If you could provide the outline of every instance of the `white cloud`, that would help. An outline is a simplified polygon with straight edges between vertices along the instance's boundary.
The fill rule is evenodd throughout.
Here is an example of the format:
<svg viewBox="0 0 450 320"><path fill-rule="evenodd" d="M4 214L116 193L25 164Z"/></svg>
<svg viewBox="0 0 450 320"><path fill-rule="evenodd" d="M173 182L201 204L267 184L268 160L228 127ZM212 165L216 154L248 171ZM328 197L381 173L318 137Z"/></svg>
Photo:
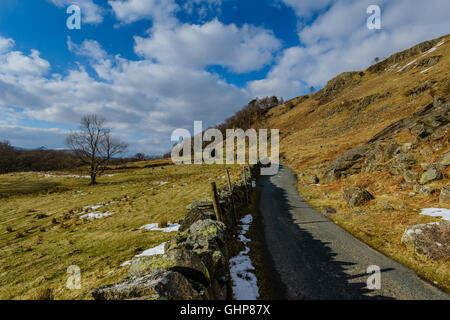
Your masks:
<svg viewBox="0 0 450 320"><path fill-rule="evenodd" d="M183 5L183 9L189 14L196 13L199 17L202 20L206 19L209 14L220 15L221 11L222 0L186 0Z"/></svg>
<svg viewBox="0 0 450 320"><path fill-rule="evenodd" d="M108 56L107 55L106 51L103 50L101 46L97 41L88 39L83 41L82 45L78 45L72 42L70 36L68 36L67 41L67 45L69 50L75 54L89 57L95 60L100 60L104 59Z"/></svg>
<svg viewBox="0 0 450 320"><path fill-rule="evenodd" d="M229 68L232 72L241 73L259 69L272 61L274 53L281 47L280 41L276 39L271 31L249 25L244 25L240 28L232 24L226 26L216 19L210 22L200 25L182 24L170 29L164 28L154 28L149 38L135 37L136 43L135 52L148 59L155 59L160 63L178 66L189 66L199 68L203 68L209 65L219 65Z"/></svg>
<svg viewBox="0 0 450 320"><path fill-rule="evenodd" d="M280 0L288 6L292 7L296 13L299 18L309 18L316 12L324 9L334 2L334 0Z"/></svg>
<svg viewBox="0 0 450 320"><path fill-rule="evenodd" d="M450 29L450 21L446 13L450 11L450 2L443 0L432 0L424 2L419 0L375 1L382 9L382 30L368 30L366 26L367 15L366 10L370 4L374 4L373 0L342 0L334 2L330 9L318 16L311 24L300 29L299 38L303 45L286 49L280 56L277 63L271 70L266 78L251 82L247 85L255 95L262 95L275 94L290 98L307 92L310 86L321 87L329 80L341 72L364 69L369 66L375 57L386 57L397 52L408 48L420 42L444 35L446 31Z"/></svg>
<svg viewBox="0 0 450 320"><path fill-rule="evenodd" d="M13 39L8 38L4 38L0 37L0 54L4 52L9 51L15 44Z"/></svg>
<svg viewBox="0 0 450 320"><path fill-rule="evenodd" d="M66 8L73 4L78 5L81 9L82 23L94 24L98 24L103 22L104 9L98 5L92 0L79 0L75 1L71 0L48 0L55 5L62 8Z"/></svg>
<svg viewBox="0 0 450 320"><path fill-rule="evenodd" d="M40 57L40 53L36 50L31 50L31 54L26 55L21 52L12 50L15 44L13 39L0 38L0 80L2 75L6 74L18 76L43 75L50 69L50 64L45 60Z"/></svg>
<svg viewBox="0 0 450 320"><path fill-rule="evenodd" d="M18 51L11 51L0 55L0 61L4 62L0 67L0 93L0 108L11 106L24 110L17 113L21 118L76 125L84 113L97 113L106 117L111 127L121 134L138 135L130 140L135 151L151 152L169 150L171 131L179 127L191 128L194 120L203 120L206 126L215 124L233 113L251 98L247 91L227 83L218 76L200 68L166 65L147 60L129 61L118 56L112 57L106 54L97 42L88 39L79 45L69 40L68 45L77 54L90 55L94 57L91 61L91 65L101 80L95 79L82 67L77 70L69 70L67 77L58 74L45 77L42 71L27 73L28 69L38 70L43 63L49 66L47 61L37 59L36 53L31 53L31 58ZM9 123L12 131L6 136L17 144L22 142L22 134L31 133ZM6 58L12 56L17 56L27 60L28 68L17 68L14 60ZM48 140L53 143L58 137L55 132L55 137ZM45 138L53 132L48 131Z"/></svg>
<svg viewBox="0 0 450 320"><path fill-rule="evenodd" d="M117 19L123 23L128 24L143 19L149 19L159 24L170 25L176 23L176 19L174 15L177 10L179 10L179 7L174 0L109 0L108 3L112 8Z"/></svg>

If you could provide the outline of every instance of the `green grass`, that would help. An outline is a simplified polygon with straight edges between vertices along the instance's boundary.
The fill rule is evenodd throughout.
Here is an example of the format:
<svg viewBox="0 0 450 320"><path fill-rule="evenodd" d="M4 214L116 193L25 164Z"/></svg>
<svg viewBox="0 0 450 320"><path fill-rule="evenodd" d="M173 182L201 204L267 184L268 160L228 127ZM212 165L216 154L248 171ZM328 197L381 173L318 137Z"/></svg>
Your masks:
<svg viewBox="0 0 450 320"><path fill-rule="evenodd" d="M150 223L167 221L175 222L184 216L187 204L209 193L209 181L216 181L219 186L225 183L225 167L212 165L171 166L112 171L113 177L99 177L97 186L88 186L89 179L62 177L47 178L41 173L19 173L0 175L0 299L36 299L51 292L55 299L90 299L90 289L121 280L125 276L126 268L120 268L121 264L144 250L155 246L172 238L175 233L152 232L139 230L140 226ZM96 220L80 220L76 214L81 211L83 207L112 201L116 202L100 209L102 211L115 212L112 216ZM78 265L81 270L81 290L70 290L66 288L66 282L70 275L66 271L70 265ZM240 171L240 167L233 167L231 171L232 179L237 179ZM51 175L63 175L74 174L61 172ZM169 182L161 186L156 185L165 181Z"/></svg>

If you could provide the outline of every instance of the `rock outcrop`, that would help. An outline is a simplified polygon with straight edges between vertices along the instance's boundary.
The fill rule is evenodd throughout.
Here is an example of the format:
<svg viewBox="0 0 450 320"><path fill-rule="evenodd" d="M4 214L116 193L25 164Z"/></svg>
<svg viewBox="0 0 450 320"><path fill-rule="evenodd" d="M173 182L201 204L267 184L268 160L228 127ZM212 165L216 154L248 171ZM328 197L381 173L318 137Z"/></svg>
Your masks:
<svg viewBox="0 0 450 320"><path fill-rule="evenodd" d="M350 207L354 207L361 206L374 199L373 195L371 194L366 190L357 187L353 187L345 190L344 189L343 196L346 201L348 206Z"/></svg>
<svg viewBox="0 0 450 320"><path fill-rule="evenodd" d="M441 222L410 226L403 235L402 239L402 243L412 250L419 254L423 254L428 256L434 260L445 259L450 257L450 222L446 221Z"/></svg>
<svg viewBox="0 0 450 320"><path fill-rule="evenodd" d="M323 175L326 182L331 182L343 177L363 172L370 172L387 171L394 175L404 175L406 182L414 182L418 173L411 171L411 168L417 164L415 153L415 149L419 148L421 144L430 139L442 138L446 136L450 122L450 100L446 102L441 99L435 99L434 103L428 106L421 111L392 124L380 132L365 144L357 147L346 152L336 159L324 170ZM439 161L428 168L420 180L420 184L425 184L442 178L442 171L444 167L449 165L450 155L448 151ZM404 131L408 131L417 137L415 142L402 145L396 143L392 138L396 135Z"/></svg>

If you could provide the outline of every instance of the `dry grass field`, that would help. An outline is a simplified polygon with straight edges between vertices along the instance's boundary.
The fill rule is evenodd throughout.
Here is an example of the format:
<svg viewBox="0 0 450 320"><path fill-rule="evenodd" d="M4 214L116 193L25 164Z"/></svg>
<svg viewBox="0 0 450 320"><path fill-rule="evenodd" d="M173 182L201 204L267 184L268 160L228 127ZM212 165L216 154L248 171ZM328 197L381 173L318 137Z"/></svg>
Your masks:
<svg viewBox="0 0 450 320"><path fill-rule="evenodd" d="M89 186L89 179L76 177L80 172L18 173L0 175L0 299L41 299L51 297L55 299L90 299L90 289L123 279L126 269L120 265L145 250L156 246L172 238L175 233L139 230L141 226L152 223L176 222L185 215L187 204L208 194L210 181L216 181L219 186L225 183L225 166L213 165L164 166L151 168L154 162L129 164L127 169L109 170L106 175L98 179L99 185ZM67 268L76 264L81 270L81 290L70 290L65 287L68 277ZM98 219L81 219L79 214L85 207L99 205L94 211L105 216ZM240 167L233 167L230 172L233 180L239 177ZM85 214L91 213L92 209L86 209Z"/></svg>

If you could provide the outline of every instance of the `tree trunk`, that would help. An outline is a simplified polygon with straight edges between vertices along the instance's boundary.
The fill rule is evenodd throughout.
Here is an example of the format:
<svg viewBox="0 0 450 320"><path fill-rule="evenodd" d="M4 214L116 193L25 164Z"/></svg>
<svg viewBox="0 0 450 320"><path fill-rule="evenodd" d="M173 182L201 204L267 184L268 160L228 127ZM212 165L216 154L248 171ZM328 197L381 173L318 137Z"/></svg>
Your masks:
<svg viewBox="0 0 450 320"><path fill-rule="evenodd" d="M97 173L95 169L91 166L90 174L91 180L91 181L90 185L94 185L98 184L96 182L96 177Z"/></svg>

